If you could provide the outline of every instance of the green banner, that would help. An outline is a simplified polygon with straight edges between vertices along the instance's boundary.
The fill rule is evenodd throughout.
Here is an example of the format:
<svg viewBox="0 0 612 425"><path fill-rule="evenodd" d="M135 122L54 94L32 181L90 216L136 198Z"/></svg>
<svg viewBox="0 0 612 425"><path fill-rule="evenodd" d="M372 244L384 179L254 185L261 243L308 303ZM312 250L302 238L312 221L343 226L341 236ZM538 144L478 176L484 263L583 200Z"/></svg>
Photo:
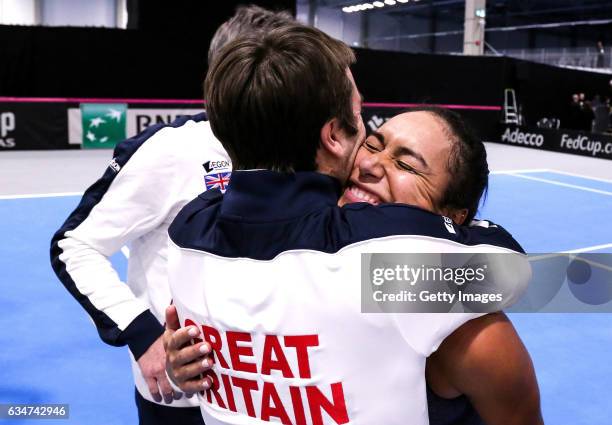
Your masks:
<svg viewBox="0 0 612 425"><path fill-rule="evenodd" d="M126 130L127 104L89 104L85 103L80 105L82 126L82 147L86 149L103 149L114 148L117 143L126 139Z"/></svg>

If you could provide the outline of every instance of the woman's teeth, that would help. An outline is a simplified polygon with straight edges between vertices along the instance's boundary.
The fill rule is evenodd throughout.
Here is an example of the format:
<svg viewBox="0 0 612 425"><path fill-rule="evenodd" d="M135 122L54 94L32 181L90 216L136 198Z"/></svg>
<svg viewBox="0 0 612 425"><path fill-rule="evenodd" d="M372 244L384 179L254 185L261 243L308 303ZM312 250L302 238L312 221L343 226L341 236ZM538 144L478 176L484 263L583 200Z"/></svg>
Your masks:
<svg viewBox="0 0 612 425"><path fill-rule="evenodd" d="M354 196L364 201L365 202L372 204L376 204L379 202L375 198L358 188L354 186L349 189Z"/></svg>

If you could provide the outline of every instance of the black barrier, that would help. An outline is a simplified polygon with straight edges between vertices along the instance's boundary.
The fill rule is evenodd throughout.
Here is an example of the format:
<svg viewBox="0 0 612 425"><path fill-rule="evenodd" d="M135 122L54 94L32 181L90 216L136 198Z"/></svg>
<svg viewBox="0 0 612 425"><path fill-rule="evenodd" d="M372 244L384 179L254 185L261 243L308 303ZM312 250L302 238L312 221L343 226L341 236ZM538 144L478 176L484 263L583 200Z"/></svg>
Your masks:
<svg viewBox="0 0 612 425"><path fill-rule="evenodd" d="M207 39L175 33L92 28L60 28L0 26L0 96L35 97L79 97L169 99L197 99L202 97L202 82L206 71ZM476 129L483 139L495 141L497 137L497 126L501 119L500 112L476 107L503 107L505 88L515 88L524 123L531 126L543 118L559 118L563 127L573 93L585 92L589 98L597 94L610 95L609 75L560 68L502 57L473 57L457 55L435 55L355 49L359 61L352 68L357 83L367 102L446 104L462 105L475 108L464 108L459 111ZM40 140L39 149L48 148L49 140ZM385 108L385 114L396 109Z"/></svg>
<svg viewBox="0 0 612 425"><path fill-rule="evenodd" d="M407 102L437 104L483 105L502 106L506 79L507 58L497 57L422 54L362 49L354 49L358 60L351 68L360 91L364 95L366 102Z"/></svg>
<svg viewBox="0 0 612 425"><path fill-rule="evenodd" d="M203 111L202 103L196 101L188 103L135 103L123 102L119 99L111 103L93 99L89 102L63 101L54 101L49 100L44 102L0 102L0 151L17 150L49 150L89 148L114 148L116 142L133 136L141 132L148 126L160 123L170 123L180 116L196 114Z"/></svg>
<svg viewBox="0 0 612 425"><path fill-rule="evenodd" d="M571 154L606 159L612 159L612 137L605 135L559 129L557 130L511 126L503 126L500 134L497 138L492 140L503 144Z"/></svg>
<svg viewBox="0 0 612 425"><path fill-rule="evenodd" d="M182 33L92 28L61 28L0 26L0 96L39 97L79 97L177 99L196 99L202 97L202 82L205 74L208 38L186 37ZM367 102L422 103L503 106L505 88L512 88L516 90L523 117L528 125L533 125L543 118L562 118L569 107L572 93L586 92L588 99L597 94L610 95L610 75L565 69L503 57L476 57L456 55L437 55L355 49L359 61L352 67L357 84ZM480 123L491 118L483 116L473 121Z"/></svg>
<svg viewBox="0 0 612 425"><path fill-rule="evenodd" d="M106 122L92 130L88 140L87 122L83 125L82 104L74 101L22 102L0 102L0 150L28 150L77 149L83 146L102 148L114 148L114 143L103 144L98 143L110 134L101 134L112 130L108 127L112 122L106 115L111 109L127 114L122 130L115 129L116 138L123 139L139 133L152 124L169 123L181 115L191 115L203 111L198 100L186 104L166 103L132 103L128 100L115 99L112 103L102 103L96 104L102 108L100 117ZM497 124L501 111L495 110L462 109L461 105L450 105L478 130L480 136L487 140L497 138ZM363 108L363 118L368 132L374 131L388 119L398 114L412 109L418 106L431 106L426 104L405 106L395 106L391 104L384 106L370 106L366 104ZM96 98L84 104L96 103Z"/></svg>
<svg viewBox="0 0 612 425"><path fill-rule="evenodd" d="M79 149L84 143L88 145L87 123L83 123L81 104L77 102L0 102L0 151L19 150ZM567 130L556 130L511 126L499 126L500 110L475 109L459 105L449 105L469 123L473 125L481 138L488 141L511 145L598 158L612 159L612 137L604 135ZM123 130L126 139L142 131L150 125L158 123L170 123L179 116L194 114L204 110L198 103L184 104L142 104L126 104L124 112L126 116ZM390 118L398 114L426 104L370 106L366 104L363 109L363 118L368 132L374 131ZM118 105L101 103L102 107L114 108ZM114 144L96 146L112 148ZM97 138L102 140L104 135L96 133Z"/></svg>
<svg viewBox="0 0 612 425"><path fill-rule="evenodd" d="M457 113L473 128L477 135L483 140L496 140L498 137L499 123L501 116L501 110L489 109L471 109L466 105L413 104L409 106L395 107L373 107L366 104L362 109L362 114L365 126L368 133L377 129L387 120L398 114L409 111L421 106L425 107L430 106L450 107Z"/></svg>
<svg viewBox="0 0 612 425"><path fill-rule="evenodd" d="M66 149L75 148L68 143L68 132L67 109L64 104L52 103L0 103L0 151L11 150L35 150Z"/></svg>

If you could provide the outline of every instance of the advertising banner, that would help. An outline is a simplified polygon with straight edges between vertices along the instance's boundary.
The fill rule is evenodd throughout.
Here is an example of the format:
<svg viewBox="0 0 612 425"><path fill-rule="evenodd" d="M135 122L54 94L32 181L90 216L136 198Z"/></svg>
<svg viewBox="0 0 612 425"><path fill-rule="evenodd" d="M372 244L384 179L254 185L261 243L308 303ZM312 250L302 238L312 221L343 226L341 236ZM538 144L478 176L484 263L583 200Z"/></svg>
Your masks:
<svg viewBox="0 0 612 425"><path fill-rule="evenodd" d="M153 107L146 108L141 106L134 108L130 107L126 104L81 104L80 108L70 107L67 112L69 133L68 138L69 144L75 146L81 145L85 148L114 148L116 143L136 135L145 130L149 126L162 123L169 124L181 116L194 115L203 112L204 108L185 108Z"/></svg>
<svg viewBox="0 0 612 425"><path fill-rule="evenodd" d="M439 105L440 107L451 110L459 114L469 125L474 130L475 134L483 140L496 139L498 131L498 123L500 119L500 112L496 109L485 107L471 107L468 105ZM365 103L362 109L363 120L368 133L375 131L385 122L389 119L401 113L407 112L415 108L422 107L435 106L424 104L409 104L405 106L399 106L395 107L391 106L369 106L377 104L371 104Z"/></svg>
<svg viewBox="0 0 612 425"><path fill-rule="evenodd" d="M63 149L69 148L66 115L66 105L54 103L0 103L0 151L15 150L30 150Z"/></svg>
<svg viewBox="0 0 612 425"><path fill-rule="evenodd" d="M80 105L82 129L82 147L88 149L101 149L113 148L118 143L126 139L126 126L127 104L93 104L85 103Z"/></svg>
<svg viewBox="0 0 612 425"><path fill-rule="evenodd" d="M498 142L504 144L531 148L591 157L607 159L612 159L612 136L601 134L597 134L560 129L546 129L511 126L503 126Z"/></svg>
<svg viewBox="0 0 612 425"><path fill-rule="evenodd" d="M151 125L162 123L168 124L181 116L198 114L204 111L203 107L188 107L165 104L148 104L140 102L132 108L128 103L98 103L62 101L50 99L46 101L20 101L0 102L0 151L11 150L51 150L84 148L91 149L112 149L117 143L141 132Z"/></svg>

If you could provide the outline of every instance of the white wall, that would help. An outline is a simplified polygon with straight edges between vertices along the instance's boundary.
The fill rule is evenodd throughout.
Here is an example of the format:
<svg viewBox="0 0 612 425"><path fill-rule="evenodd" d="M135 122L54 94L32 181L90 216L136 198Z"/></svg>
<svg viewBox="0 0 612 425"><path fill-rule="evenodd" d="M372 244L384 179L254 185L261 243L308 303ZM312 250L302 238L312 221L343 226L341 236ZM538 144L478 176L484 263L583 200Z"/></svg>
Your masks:
<svg viewBox="0 0 612 425"><path fill-rule="evenodd" d="M361 20L363 15L359 13L343 13L343 33L342 40L349 45L359 47L361 46Z"/></svg>
<svg viewBox="0 0 612 425"><path fill-rule="evenodd" d="M0 24L60 26L82 26L115 27L125 28L127 20L126 0L0 0ZM117 7L121 8L123 13L117 14Z"/></svg>
<svg viewBox="0 0 612 425"><path fill-rule="evenodd" d="M368 47L373 49L384 50L400 50L400 40L396 38L399 35L401 26L399 21L392 17L382 13L370 12L368 18ZM394 39L381 39L384 38L390 38L390 37Z"/></svg>
<svg viewBox="0 0 612 425"><path fill-rule="evenodd" d="M329 8L318 6L316 12L314 26L323 31L332 37L339 39L343 39L343 17L344 13L338 8Z"/></svg>
<svg viewBox="0 0 612 425"><path fill-rule="evenodd" d="M298 0L296 3L296 20L307 25L308 25L309 7L309 3L305 0Z"/></svg>
<svg viewBox="0 0 612 425"><path fill-rule="evenodd" d="M361 13L355 13L348 14L343 12L338 8L320 6L316 6L314 17L314 26L331 36L340 40L351 46L359 46L361 39ZM296 19L303 23L308 24L309 10L309 5L307 1L303 0L297 1Z"/></svg>
<svg viewBox="0 0 612 425"><path fill-rule="evenodd" d="M0 0L0 24L13 25L33 25L37 24L36 0Z"/></svg>
<svg viewBox="0 0 612 425"><path fill-rule="evenodd" d="M109 27L116 27L116 13L115 0L42 0L42 24L46 26L86 26Z"/></svg>

